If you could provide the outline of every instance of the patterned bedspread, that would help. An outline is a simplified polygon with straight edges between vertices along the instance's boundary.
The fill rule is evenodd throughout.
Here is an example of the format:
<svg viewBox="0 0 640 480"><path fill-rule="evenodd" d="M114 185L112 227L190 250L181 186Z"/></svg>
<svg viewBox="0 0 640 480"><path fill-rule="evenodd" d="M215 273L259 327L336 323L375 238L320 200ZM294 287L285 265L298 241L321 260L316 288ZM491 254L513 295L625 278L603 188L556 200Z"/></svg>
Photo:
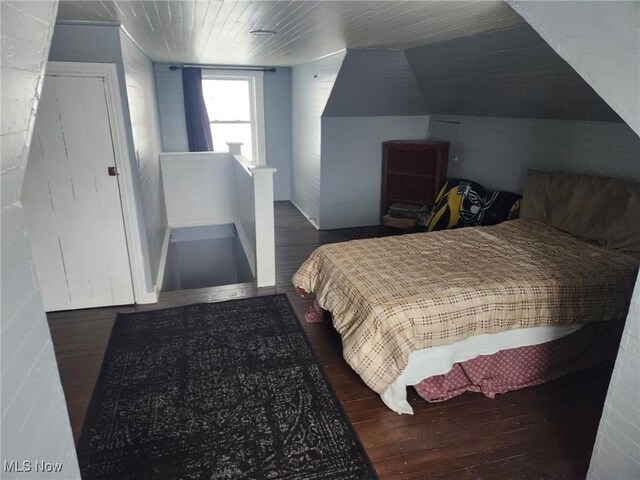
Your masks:
<svg viewBox="0 0 640 480"><path fill-rule="evenodd" d="M589 243L540 222L520 219L494 226L467 228L354 241L325 245L315 250L294 275L293 285L314 293L321 307L332 312L334 326L342 336L344 358L373 390L381 394L394 382L406 367L410 352L424 348L453 343L473 335L537 326L618 319L625 319L638 268L638 260L626 254Z"/></svg>

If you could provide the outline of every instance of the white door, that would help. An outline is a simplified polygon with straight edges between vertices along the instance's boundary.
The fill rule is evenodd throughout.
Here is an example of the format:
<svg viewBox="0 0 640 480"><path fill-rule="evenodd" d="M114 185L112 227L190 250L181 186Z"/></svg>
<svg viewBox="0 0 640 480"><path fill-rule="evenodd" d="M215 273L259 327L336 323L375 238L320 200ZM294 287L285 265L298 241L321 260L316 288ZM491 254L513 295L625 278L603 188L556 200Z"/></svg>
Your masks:
<svg viewBox="0 0 640 480"><path fill-rule="evenodd" d="M45 310L51 311L134 303L133 288L118 181L117 170L108 172L116 167L113 141L103 78L57 75L46 75L38 109L22 195L29 239L40 284Z"/></svg>

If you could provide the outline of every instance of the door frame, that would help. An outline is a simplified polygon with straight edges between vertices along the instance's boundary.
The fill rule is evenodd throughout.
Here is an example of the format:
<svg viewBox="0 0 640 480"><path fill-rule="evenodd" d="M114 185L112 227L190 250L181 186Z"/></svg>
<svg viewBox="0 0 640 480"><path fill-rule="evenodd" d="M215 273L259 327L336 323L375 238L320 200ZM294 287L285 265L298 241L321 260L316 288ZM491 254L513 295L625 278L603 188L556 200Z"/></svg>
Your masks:
<svg viewBox="0 0 640 480"><path fill-rule="evenodd" d="M127 138L122 99L118 72L116 64L110 63L93 63L48 61L45 76L65 76L99 78L103 79L105 88L105 95L114 150L114 159L118 174L117 179L126 240L133 288L134 303L151 303L157 301L157 296L146 289L146 260L147 248L146 237L142 236L144 222L136 201L134 177L130 152L127 145Z"/></svg>

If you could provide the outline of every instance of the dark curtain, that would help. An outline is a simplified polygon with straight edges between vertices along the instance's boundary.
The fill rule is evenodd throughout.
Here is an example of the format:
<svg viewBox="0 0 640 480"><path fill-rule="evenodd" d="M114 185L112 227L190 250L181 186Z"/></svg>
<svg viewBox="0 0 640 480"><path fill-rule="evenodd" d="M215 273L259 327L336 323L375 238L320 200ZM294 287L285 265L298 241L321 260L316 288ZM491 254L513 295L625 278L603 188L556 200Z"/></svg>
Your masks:
<svg viewBox="0 0 640 480"><path fill-rule="evenodd" d="M182 71L186 124L188 137L189 149L192 152L207 151L213 151L213 144L208 115L203 96L201 68L187 68L183 67Z"/></svg>

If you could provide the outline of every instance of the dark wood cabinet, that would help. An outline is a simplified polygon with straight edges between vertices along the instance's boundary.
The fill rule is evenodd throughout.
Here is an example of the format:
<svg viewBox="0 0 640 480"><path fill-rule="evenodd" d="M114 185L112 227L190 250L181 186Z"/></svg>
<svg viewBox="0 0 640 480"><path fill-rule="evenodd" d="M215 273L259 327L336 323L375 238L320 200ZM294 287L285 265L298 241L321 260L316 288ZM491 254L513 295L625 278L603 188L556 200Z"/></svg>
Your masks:
<svg viewBox="0 0 640 480"><path fill-rule="evenodd" d="M449 146L448 142L395 140L383 143L382 193L381 202L381 216L387 214L390 206L396 202L412 204L421 206L433 204L435 199L446 179L446 174Z"/></svg>

